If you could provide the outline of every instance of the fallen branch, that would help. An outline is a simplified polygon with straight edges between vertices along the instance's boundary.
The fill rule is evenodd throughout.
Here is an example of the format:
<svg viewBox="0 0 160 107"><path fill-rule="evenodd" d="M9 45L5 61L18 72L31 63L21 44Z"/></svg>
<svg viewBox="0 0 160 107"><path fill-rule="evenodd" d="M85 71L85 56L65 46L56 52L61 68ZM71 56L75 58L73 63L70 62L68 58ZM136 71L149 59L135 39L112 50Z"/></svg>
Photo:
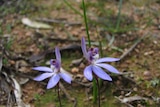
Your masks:
<svg viewBox="0 0 160 107"><path fill-rule="evenodd" d="M142 39L143 41L144 37L148 34L145 34L135 42L127 51L123 53L120 57L121 60L125 58L130 52L134 50L134 49L141 41Z"/></svg>
<svg viewBox="0 0 160 107"><path fill-rule="evenodd" d="M123 100L116 96L114 97L122 103L128 106L129 107L134 107L134 106L128 103L121 101Z"/></svg>
<svg viewBox="0 0 160 107"><path fill-rule="evenodd" d="M138 96L134 96L121 98L115 96L115 98L119 100L121 103L125 104L130 107L135 107L128 103L130 103L135 101L139 101L143 100L147 101L149 99L144 97Z"/></svg>
<svg viewBox="0 0 160 107"><path fill-rule="evenodd" d="M22 99L21 85L20 87L20 85L14 77L11 77L12 82L13 80L14 86L14 91L13 89L14 93L16 102L18 107L30 107L30 105L24 103Z"/></svg>
<svg viewBox="0 0 160 107"><path fill-rule="evenodd" d="M32 55L29 59L30 62L35 62L35 61L43 59L47 54L51 54L55 52L54 49L49 49L51 50L46 50L43 52L37 55ZM72 45L68 45L64 47L60 48L60 49L61 52L68 51L66 52L71 51L78 51L76 50L81 51L81 49L80 45L76 44L70 44Z"/></svg>
<svg viewBox="0 0 160 107"><path fill-rule="evenodd" d="M64 42L62 43L67 42L73 42L80 43L80 40L76 39L70 39L66 38L66 39L55 37L51 36L53 37L48 37L47 40L49 41L53 41Z"/></svg>
<svg viewBox="0 0 160 107"><path fill-rule="evenodd" d="M81 25L81 23L79 22L69 22L62 20L54 19L40 18L36 18L37 21L41 21L49 23L55 23L60 24L58 23L62 24L73 25Z"/></svg>

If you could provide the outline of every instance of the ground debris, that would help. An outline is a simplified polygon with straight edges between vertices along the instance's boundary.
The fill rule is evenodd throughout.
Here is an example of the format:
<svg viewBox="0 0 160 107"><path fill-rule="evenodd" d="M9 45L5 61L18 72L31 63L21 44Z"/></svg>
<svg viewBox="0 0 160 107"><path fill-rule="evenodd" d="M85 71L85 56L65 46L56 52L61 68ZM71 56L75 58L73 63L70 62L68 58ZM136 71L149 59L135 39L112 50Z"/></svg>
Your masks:
<svg viewBox="0 0 160 107"><path fill-rule="evenodd" d="M28 18L22 18L22 23L30 27L40 29L52 29L52 26L49 25L44 23L33 21Z"/></svg>
<svg viewBox="0 0 160 107"><path fill-rule="evenodd" d="M81 23L79 22L68 22L64 20L60 19L53 19L41 18L37 18L36 20L45 22L50 23L56 23L60 24L73 25L81 25Z"/></svg>
<svg viewBox="0 0 160 107"><path fill-rule="evenodd" d="M138 44L145 38L143 37L145 37L149 34L145 34L135 42L128 50L123 53L120 57L121 60L125 57L132 51L133 51Z"/></svg>
<svg viewBox="0 0 160 107"><path fill-rule="evenodd" d="M114 97L120 101L120 102L125 104L130 107L134 107L132 104L133 102L138 101L148 101L149 99L144 97L138 96L124 97L125 98L116 97L116 96ZM138 104L137 103L137 105L138 105Z"/></svg>
<svg viewBox="0 0 160 107"><path fill-rule="evenodd" d="M50 54L53 54L55 52L54 49L49 49L51 50L44 50L46 51L39 53L41 54L35 55L33 55L29 57L29 61L32 62L30 63L38 61L42 59L46 56ZM65 52L74 51L80 51L81 48L80 45L76 44L69 44L71 45L67 45L64 47L60 48L61 53Z"/></svg>
<svg viewBox="0 0 160 107"><path fill-rule="evenodd" d="M22 99L22 95L21 88L19 84L15 78L11 77L12 80L14 84L14 93L16 102L18 107L30 107L30 105L25 104Z"/></svg>

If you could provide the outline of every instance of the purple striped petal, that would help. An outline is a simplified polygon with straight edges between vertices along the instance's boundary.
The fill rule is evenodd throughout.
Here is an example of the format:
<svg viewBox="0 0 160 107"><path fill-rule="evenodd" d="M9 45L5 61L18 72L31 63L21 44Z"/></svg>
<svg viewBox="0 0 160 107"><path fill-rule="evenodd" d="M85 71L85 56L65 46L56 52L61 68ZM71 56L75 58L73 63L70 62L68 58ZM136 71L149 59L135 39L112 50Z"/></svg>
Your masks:
<svg viewBox="0 0 160 107"><path fill-rule="evenodd" d="M52 87L56 86L60 79L60 76L57 74L56 74L52 76L49 81L47 85L47 89L54 88Z"/></svg>
<svg viewBox="0 0 160 107"><path fill-rule="evenodd" d="M53 72L51 68L42 66L37 67L31 68L34 70L47 72Z"/></svg>
<svg viewBox="0 0 160 107"><path fill-rule="evenodd" d="M70 75L65 73L59 73L59 74L63 80L64 80L68 83L71 84L71 81L72 79Z"/></svg>
<svg viewBox="0 0 160 107"><path fill-rule="evenodd" d="M86 48L85 38L83 37L82 36L81 42L81 46L83 54L86 59L88 59L88 54Z"/></svg>
<svg viewBox="0 0 160 107"><path fill-rule="evenodd" d="M55 50L56 59L61 65L61 57L60 52L58 47L56 47Z"/></svg>
<svg viewBox="0 0 160 107"><path fill-rule="evenodd" d="M84 76L90 81L92 81L93 78L92 73L92 66L91 65L87 66L84 70Z"/></svg>
<svg viewBox="0 0 160 107"><path fill-rule="evenodd" d="M95 64L98 66L108 70L110 72L118 74L120 73L117 69L110 65L109 64L99 63L100 64Z"/></svg>
<svg viewBox="0 0 160 107"><path fill-rule="evenodd" d="M41 81L47 78L52 76L54 74L52 73L44 73L34 78L35 81Z"/></svg>
<svg viewBox="0 0 160 107"><path fill-rule="evenodd" d="M106 62L110 62L119 61L121 59L108 57L106 58L101 58L94 62L97 63Z"/></svg>
<svg viewBox="0 0 160 107"><path fill-rule="evenodd" d="M96 66L91 67L93 68L93 72L100 78L105 80L112 81L112 78L105 72L100 68L100 67Z"/></svg>

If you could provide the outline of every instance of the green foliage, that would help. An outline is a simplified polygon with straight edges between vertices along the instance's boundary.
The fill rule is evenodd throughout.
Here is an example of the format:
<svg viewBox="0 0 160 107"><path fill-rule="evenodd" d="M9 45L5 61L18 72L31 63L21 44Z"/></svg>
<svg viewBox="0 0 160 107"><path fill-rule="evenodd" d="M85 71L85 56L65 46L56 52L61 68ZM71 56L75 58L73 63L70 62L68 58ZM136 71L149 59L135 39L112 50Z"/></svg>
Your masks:
<svg viewBox="0 0 160 107"><path fill-rule="evenodd" d="M86 35L87 33L89 47L91 47L90 34L89 33L88 22L88 18L86 14L86 8L84 0L82 1L83 11L83 15L86 29Z"/></svg>
<svg viewBox="0 0 160 107"><path fill-rule="evenodd" d="M54 89L50 90L47 90L45 94L43 95L36 94L34 95L35 103L34 102L35 107L45 107L49 105L47 104L55 105L56 107L59 106L58 98L57 93ZM71 90L68 92L72 92L69 94L74 97L75 99L76 97L77 105L76 107L97 107L97 104L92 104L94 103L90 100L86 100L88 99L85 92L84 91L84 87L80 87L76 86L78 87L73 87L69 89L66 90ZM112 88L114 88L116 87L112 85L112 86L107 88L105 92L105 94L101 95L105 97L105 100L104 98L101 104L101 107L106 107L107 104L107 107L124 107L124 105L123 104L115 103L115 99L116 100L112 94ZM74 105L73 102L71 102L66 98L62 92L61 91L61 96L60 96L63 103L62 102L63 106L64 107L72 107ZM90 96L93 96L89 94L89 96L87 96L91 98Z"/></svg>
<svg viewBox="0 0 160 107"><path fill-rule="evenodd" d="M63 0L66 5L70 8L77 14L78 14L83 17L83 14L81 12L74 8L74 6L71 6L73 5L69 3L68 0Z"/></svg>
<svg viewBox="0 0 160 107"><path fill-rule="evenodd" d="M4 58L3 59L2 61L3 65L7 65L8 63L8 59Z"/></svg>
<svg viewBox="0 0 160 107"><path fill-rule="evenodd" d="M154 79L150 81L150 86L156 87L160 86L160 80L158 78L154 78Z"/></svg>
<svg viewBox="0 0 160 107"><path fill-rule="evenodd" d="M40 100L41 96L39 94L35 94L34 97L35 100L38 101Z"/></svg>
<svg viewBox="0 0 160 107"><path fill-rule="evenodd" d="M10 50L13 43L13 39L9 38L11 39L7 39L9 40L4 44L4 48L7 50Z"/></svg>
<svg viewBox="0 0 160 107"><path fill-rule="evenodd" d="M25 14L29 12L32 12L36 10L37 12L37 7L36 6L33 2L33 0L28 0L30 1L26 0L20 0L22 1L18 0L14 0L10 1L5 1L5 3L3 4L1 4L0 9L0 14L1 12L0 17L1 17L11 14L17 13L20 14Z"/></svg>
<svg viewBox="0 0 160 107"><path fill-rule="evenodd" d="M57 93L53 93L53 91L51 90L47 90L45 94L42 96L40 96L36 94L35 95L36 102L35 103L35 107L44 107L49 103L57 104L55 103L59 102L57 100Z"/></svg>
<svg viewBox="0 0 160 107"><path fill-rule="evenodd" d="M94 12L92 11L96 16L94 17L97 17L97 20L90 19L90 17L88 17L88 24L91 25L96 26L103 29L108 32L111 33L123 33L134 30L138 30L139 29L135 28L135 24L132 18L129 17L123 14L122 13L121 11L123 3L123 0L120 0L118 6L117 5L118 12L115 16L115 14L113 10L111 9L106 9L107 2L103 0L100 0L96 2L87 2L85 3L85 7L87 10L91 10L89 9L94 8L95 10ZM80 8L83 9L83 5L80 5ZM87 11L86 12L87 14Z"/></svg>

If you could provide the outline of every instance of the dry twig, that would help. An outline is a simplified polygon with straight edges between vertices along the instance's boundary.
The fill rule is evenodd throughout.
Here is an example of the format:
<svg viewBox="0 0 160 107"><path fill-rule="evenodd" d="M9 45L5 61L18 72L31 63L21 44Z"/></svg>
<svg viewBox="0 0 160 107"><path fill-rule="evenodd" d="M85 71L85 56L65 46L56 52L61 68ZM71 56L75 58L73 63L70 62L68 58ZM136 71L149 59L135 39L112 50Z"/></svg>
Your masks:
<svg viewBox="0 0 160 107"><path fill-rule="evenodd" d="M35 19L38 21L41 21L49 23L54 23L61 24L74 25L81 25L81 23L79 22L69 22L62 20L54 19L40 18Z"/></svg>
<svg viewBox="0 0 160 107"><path fill-rule="evenodd" d="M121 60L125 58L130 52L134 50L134 49L141 41L142 39L143 41L144 37L148 34L145 34L135 42L127 51L123 53L120 57Z"/></svg>

